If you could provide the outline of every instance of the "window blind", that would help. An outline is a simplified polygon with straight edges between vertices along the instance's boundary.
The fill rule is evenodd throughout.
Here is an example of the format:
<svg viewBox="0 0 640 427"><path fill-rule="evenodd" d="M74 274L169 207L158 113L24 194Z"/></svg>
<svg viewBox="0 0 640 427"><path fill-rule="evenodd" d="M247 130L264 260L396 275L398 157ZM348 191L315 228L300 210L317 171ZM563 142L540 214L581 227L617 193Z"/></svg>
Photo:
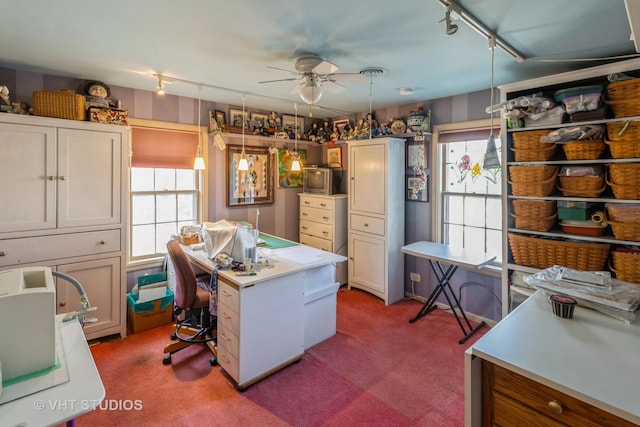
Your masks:
<svg viewBox="0 0 640 427"><path fill-rule="evenodd" d="M449 143L465 141L484 140L488 140L490 133L490 128L482 128L458 130L441 131L438 135L438 143ZM500 128L494 128L494 137L498 135L500 131Z"/></svg>
<svg viewBox="0 0 640 427"><path fill-rule="evenodd" d="M192 169L198 145L198 134L194 132L134 127L132 129L132 157L131 162L133 167L147 167L181 169Z"/></svg>

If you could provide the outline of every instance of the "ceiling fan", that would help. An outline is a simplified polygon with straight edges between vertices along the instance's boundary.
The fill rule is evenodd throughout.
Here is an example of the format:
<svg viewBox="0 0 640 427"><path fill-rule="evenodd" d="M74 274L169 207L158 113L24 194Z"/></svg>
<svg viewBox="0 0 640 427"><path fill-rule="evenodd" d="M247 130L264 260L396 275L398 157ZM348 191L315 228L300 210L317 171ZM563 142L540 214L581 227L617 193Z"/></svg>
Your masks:
<svg viewBox="0 0 640 427"><path fill-rule="evenodd" d="M346 88L338 83L347 81L354 82L364 82L366 78L365 74L357 73L337 73L339 67L315 54L308 53L302 55L296 60L295 67L297 71L292 71L274 67L267 67L274 69L287 72L295 76L289 78L264 81L258 83L268 83L284 81L292 81L301 80L302 82L293 89L292 93L298 93L304 102L312 105L317 103L320 99L322 95L322 89L324 88L333 93L339 93Z"/></svg>

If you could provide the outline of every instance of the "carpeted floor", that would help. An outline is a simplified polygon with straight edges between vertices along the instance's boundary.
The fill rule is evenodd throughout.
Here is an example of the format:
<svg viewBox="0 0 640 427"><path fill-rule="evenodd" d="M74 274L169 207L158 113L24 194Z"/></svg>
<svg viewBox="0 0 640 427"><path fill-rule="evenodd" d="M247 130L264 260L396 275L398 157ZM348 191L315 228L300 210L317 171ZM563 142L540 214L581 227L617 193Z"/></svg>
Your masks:
<svg viewBox="0 0 640 427"><path fill-rule="evenodd" d="M94 345L91 349L106 390L106 397L100 408L77 419L78 426L134 425L139 426L217 426L462 426L464 422L464 351L488 330L483 329L463 345L457 343L462 334L451 312L436 310L413 324L407 322L422 307L418 301L406 300L387 307L378 299L364 292L343 287L338 291L337 335L307 350L302 360L255 384L242 393L237 391L219 366L211 367L208 362L210 354L200 345L176 353L170 366L162 365L163 349L172 329L171 325L132 335L124 339Z"/></svg>

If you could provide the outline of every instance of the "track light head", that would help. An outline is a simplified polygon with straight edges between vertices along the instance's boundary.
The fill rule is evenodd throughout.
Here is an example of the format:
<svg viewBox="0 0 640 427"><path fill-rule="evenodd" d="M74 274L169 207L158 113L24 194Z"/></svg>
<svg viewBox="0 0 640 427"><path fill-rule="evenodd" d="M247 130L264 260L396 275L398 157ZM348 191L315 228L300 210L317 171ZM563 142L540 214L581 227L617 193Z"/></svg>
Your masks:
<svg viewBox="0 0 640 427"><path fill-rule="evenodd" d="M445 30L447 35L452 35L456 33L458 29L458 27L456 24L452 24L451 19L451 6L448 6L446 11L445 14L446 30Z"/></svg>
<svg viewBox="0 0 640 427"><path fill-rule="evenodd" d="M159 75L158 77L158 82L157 89L156 91L158 95L163 95L167 92L165 92L164 82L163 82L161 77Z"/></svg>

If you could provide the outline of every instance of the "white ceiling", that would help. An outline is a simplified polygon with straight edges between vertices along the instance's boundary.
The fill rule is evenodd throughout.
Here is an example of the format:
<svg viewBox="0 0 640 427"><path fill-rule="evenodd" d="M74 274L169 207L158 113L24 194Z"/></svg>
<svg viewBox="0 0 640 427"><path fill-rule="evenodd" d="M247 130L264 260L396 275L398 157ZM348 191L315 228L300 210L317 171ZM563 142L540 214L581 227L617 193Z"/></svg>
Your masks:
<svg viewBox="0 0 640 427"><path fill-rule="evenodd" d="M274 67L293 71L297 55L307 52L315 53L340 67L340 72L355 73L370 67L384 69L383 75L361 83L344 83L346 90L336 95L325 90L314 117L337 116L332 110L363 112L369 110L370 91L373 109L445 97L490 88L491 56L487 40L458 18L453 21L460 29L453 35L445 35L445 23L435 24L444 17L445 8L439 0L315 0L235 0L231 1L195 0L111 0L107 2L82 0L4 0L0 13L0 66L83 79L100 80L110 85L155 91L154 73L203 84L200 95L206 100L240 106L244 92L247 107L291 113L295 102L301 102L297 95L290 93L297 83L291 81L263 84L258 82L291 77L286 72L269 68ZM599 64L601 62L541 62L540 59L600 58L636 54L624 0L458 0L459 4L528 59L520 63L497 47L495 53L495 85L503 84ZM197 85L175 82L167 87L167 93L197 98ZM403 96L397 91L401 87L413 87L414 95ZM637 8L639 0L627 0Z"/></svg>

